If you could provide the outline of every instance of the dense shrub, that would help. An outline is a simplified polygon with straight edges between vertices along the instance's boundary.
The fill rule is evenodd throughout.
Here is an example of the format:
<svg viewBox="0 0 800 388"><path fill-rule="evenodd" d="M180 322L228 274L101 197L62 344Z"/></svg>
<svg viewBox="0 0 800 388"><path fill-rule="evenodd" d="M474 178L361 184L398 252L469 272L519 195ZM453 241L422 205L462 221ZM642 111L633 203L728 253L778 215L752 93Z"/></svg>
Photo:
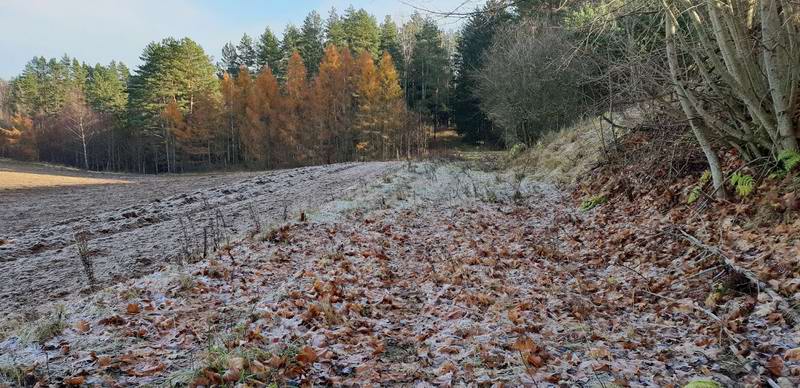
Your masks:
<svg viewBox="0 0 800 388"><path fill-rule="evenodd" d="M566 30L541 22L529 20L501 30L496 36L493 44L486 56L485 70L479 80L479 92L482 97L481 107L497 125L496 131L506 144L526 143L531 145L543 132L567 126L579 118L584 111L586 100L579 90L577 75L582 72L583 66L581 61L574 60L570 55L573 51Z"/></svg>

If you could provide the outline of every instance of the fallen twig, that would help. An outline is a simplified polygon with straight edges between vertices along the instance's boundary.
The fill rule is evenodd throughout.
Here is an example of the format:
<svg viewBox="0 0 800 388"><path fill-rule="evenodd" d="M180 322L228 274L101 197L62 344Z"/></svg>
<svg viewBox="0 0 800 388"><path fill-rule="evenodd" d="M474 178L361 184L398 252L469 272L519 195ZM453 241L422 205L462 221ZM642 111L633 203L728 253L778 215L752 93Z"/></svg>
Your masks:
<svg viewBox="0 0 800 388"><path fill-rule="evenodd" d="M725 327L725 322L717 315L709 310L702 307L693 302L690 306L695 310L703 313L720 324L720 328L721 332L725 334L730 338L736 343L740 343L741 339L739 338L733 333ZM642 290L643 293L670 301L674 303L682 303L679 300L663 295L644 290Z"/></svg>
<svg viewBox="0 0 800 388"><path fill-rule="evenodd" d="M764 292L776 302L776 306L781 312L786 320L796 329L800 329L800 315L792 308L790 303L767 284L759 279L755 274L750 271L735 264L720 248L704 243L697 238L680 228L676 228L682 237L694 245L703 249L719 257L722 261L731 271L739 274L745 277L752 283L757 286L758 290Z"/></svg>

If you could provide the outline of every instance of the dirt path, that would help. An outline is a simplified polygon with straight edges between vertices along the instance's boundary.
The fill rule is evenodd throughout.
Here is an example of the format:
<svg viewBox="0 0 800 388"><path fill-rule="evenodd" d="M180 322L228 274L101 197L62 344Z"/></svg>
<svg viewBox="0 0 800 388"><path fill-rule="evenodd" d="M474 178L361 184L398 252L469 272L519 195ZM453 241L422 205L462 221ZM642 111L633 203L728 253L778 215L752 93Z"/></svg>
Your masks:
<svg viewBox="0 0 800 388"><path fill-rule="evenodd" d="M145 178L133 176L113 176L131 183L74 186L55 188L0 191L0 216L4 243L0 247L0 271L4 280L0 284L0 314L60 299L87 287L74 244L75 231L89 234L89 245L93 253L94 270L101 285L107 285L155 271L166 263L180 258L189 250L196 253L202 244L204 229L209 246L216 237L218 245L238 239L254 228L254 213L264 226L283 220L284 215L295 218L301 211L310 211L364 182L370 182L393 167L391 163L369 163L313 167L264 173L243 173Z"/></svg>

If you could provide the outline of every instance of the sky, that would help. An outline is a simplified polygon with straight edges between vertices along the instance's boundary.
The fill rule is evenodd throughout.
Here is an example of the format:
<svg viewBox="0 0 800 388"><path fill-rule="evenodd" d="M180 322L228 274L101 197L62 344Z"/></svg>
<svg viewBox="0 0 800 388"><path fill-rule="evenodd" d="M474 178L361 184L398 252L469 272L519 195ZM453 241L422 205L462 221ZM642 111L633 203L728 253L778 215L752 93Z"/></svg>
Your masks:
<svg viewBox="0 0 800 388"><path fill-rule="evenodd" d="M308 12L316 9L325 19L331 7L336 7L340 14L351 4L357 8L364 8L382 21L385 15L390 15L399 23L414 12L416 7L439 11L470 10L481 4L480 0L193 0L0 0L0 25L3 31L0 35L0 78L9 79L19 74L27 62L35 56L60 57L67 54L91 65L98 63L106 64L112 60L124 61L133 70L139 63L139 56L146 44L171 36L178 38L188 37L198 42L216 61L225 42L230 41L238 42L244 32L256 37L268 26L279 35L289 22L299 26ZM460 23L458 19L436 17L443 29L457 29Z"/></svg>

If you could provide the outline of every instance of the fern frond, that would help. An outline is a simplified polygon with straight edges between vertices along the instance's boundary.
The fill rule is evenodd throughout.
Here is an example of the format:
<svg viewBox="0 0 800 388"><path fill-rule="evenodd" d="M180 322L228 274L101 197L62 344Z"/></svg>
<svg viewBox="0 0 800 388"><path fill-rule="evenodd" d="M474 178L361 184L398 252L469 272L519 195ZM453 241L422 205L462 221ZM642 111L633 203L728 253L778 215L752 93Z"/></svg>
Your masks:
<svg viewBox="0 0 800 388"><path fill-rule="evenodd" d="M711 180L712 176L710 171L709 170L705 170L701 176L699 182L700 186L704 186L706 184Z"/></svg>
<svg viewBox="0 0 800 388"><path fill-rule="evenodd" d="M583 211L588 211L594 208L607 202L607 197L603 195L599 195L588 198L581 203L580 210Z"/></svg>
<svg viewBox="0 0 800 388"><path fill-rule="evenodd" d="M730 177L730 181L731 185L735 187L736 192L740 197L744 198L750 195L753 191L755 187L755 182L753 177L749 175L741 174L737 172Z"/></svg>
<svg viewBox="0 0 800 388"><path fill-rule="evenodd" d="M778 154L778 159L781 163L785 172L791 172L795 167L800 166L800 153L796 151L792 150L784 150Z"/></svg>
<svg viewBox="0 0 800 388"><path fill-rule="evenodd" d="M697 201L701 197L702 193L702 188L698 186L692 189L687 198L687 204L691 205L692 204Z"/></svg>

